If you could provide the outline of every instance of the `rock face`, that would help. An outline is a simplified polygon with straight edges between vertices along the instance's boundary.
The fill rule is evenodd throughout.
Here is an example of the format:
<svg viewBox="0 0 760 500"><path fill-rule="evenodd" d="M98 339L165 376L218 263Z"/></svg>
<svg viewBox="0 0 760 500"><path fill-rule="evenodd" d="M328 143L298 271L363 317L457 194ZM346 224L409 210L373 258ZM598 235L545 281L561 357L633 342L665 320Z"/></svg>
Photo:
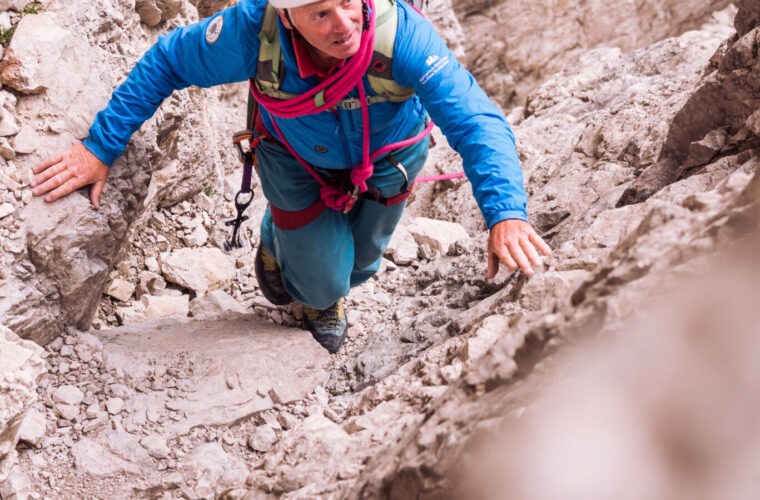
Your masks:
<svg viewBox="0 0 760 500"><path fill-rule="evenodd" d="M502 104L518 103L546 77L563 68L585 49L603 46L620 48L625 51L645 47L661 39L679 35L702 24L714 12L729 5L729 1L704 0L678 1L641 0L621 3L611 0L537 2L530 0L509 1L489 0L453 0L454 9L464 21L466 60L469 67L489 95ZM481 43L483 33L489 33L489 43Z"/></svg>
<svg viewBox="0 0 760 500"><path fill-rule="evenodd" d="M40 377L46 372L44 360L40 357L43 349L31 342L22 340L6 327L0 325L0 485L4 482L16 459L16 444L19 438L18 433L27 411L36 399L36 387Z"/></svg>
<svg viewBox="0 0 760 500"><path fill-rule="evenodd" d="M74 5L50 4L41 13L22 16L0 67L3 83L22 93L18 100L7 92L0 93L10 118L5 111L0 126L9 137L19 133L7 146L0 163L0 184L10 184L11 199L0 200L0 205L12 204L12 216L0 219L0 236L4 243L0 256L0 321L23 337L45 345L67 325L89 326L108 278L109 272L129 234L148 221L139 218L160 204L170 206L221 180L219 164L229 148L216 146L227 142L228 126L215 127L219 118L209 115L209 106L218 101L218 91L194 89L177 92L135 136L122 157L112 167L99 212L90 207L85 192L69 196L51 205L32 197L28 185L31 166L46 156L59 152L76 140L84 138L96 112L105 106L112 90L149 46L156 33L140 28L141 12L151 6L160 10L161 31L198 19L191 4L177 0L138 2L139 15L133 4L107 0ZM20 121L29 129L24 136L13 125ZM68 78L60 78L60 67L67 68ZM32 143L24 138L34 136Z"/></svg>
<svg viewBox="0 0 760 500"><path fill-rule="evenodd" d="M655 164L645 170L633 185L625 191L618 202L618 206L641 202L667 185L686 177L704 172L708 165L721 158L736 156L760 147L760 131L758 119L760 106L760 93L757 88L757 82L760 75L760 58L756 49L760 39L760 30L757 26L757 13L760 3L752 0L737 2L739 9L735 23L737 34L726 42L714 57L707 76L698 91L693 94L674 119L661 154Z"/></svg>

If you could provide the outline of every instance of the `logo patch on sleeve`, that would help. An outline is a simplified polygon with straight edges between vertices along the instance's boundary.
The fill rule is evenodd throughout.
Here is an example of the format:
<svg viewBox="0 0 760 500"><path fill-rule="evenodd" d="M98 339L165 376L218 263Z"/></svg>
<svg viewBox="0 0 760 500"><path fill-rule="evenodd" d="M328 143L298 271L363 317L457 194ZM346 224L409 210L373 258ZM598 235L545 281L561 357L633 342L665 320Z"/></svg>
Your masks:
<svg viewBox="0 0 760 500"><path fill-rule="evenodd" d="M215 43L219 38L221 34L224 23L224 18L221 14L211 21L207 27L205 34L205 37L207 44L211 45Z"/></svg>

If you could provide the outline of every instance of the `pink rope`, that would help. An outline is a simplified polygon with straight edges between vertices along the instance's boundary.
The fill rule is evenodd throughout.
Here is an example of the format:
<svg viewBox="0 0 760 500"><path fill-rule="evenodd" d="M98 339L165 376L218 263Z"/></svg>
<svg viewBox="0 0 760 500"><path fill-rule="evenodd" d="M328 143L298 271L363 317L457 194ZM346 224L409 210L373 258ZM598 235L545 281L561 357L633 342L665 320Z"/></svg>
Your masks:
<svg viewBox="0 0 760 500"><path fill-rule="evenodd" d="M369 29L362 31L360 49L341 69L315 87L303 94L287 100L281 100L264 95L258 88L254 79L250 79L250 86L253 97L272 115L283 118L293 118L329 110L338 104L354 87L358 87L359 98L361 103L363 130L362 162L353 167L351 174L352 183L363 193L368 189L366 182L373 174L374 168L372 161L386 152L408 146L421 140L430 133L434 125L431 120L421 133L412 138L385 146L370 155L370 130L368 106L363 81L363 77L370 64L374 49L375 17L373 0L366 0L371 11ZM327 184L317 172L291 146L280 129L274 116L271 121L279 138L293 156L320 184L320 197L329 208L348 212L356 199L356 192L348 193ZM316 103L315 98L321 91L324 102L320 107Z"/></svg>
<svg viewBox="0 0 760 500"><path fill-rule="evenodd" d="M462 171L457 173L445 174L441 175L421 177L418 177L415 181L415 183L428 182L432 182L451 179L461 178L465 175Z"/></svg>

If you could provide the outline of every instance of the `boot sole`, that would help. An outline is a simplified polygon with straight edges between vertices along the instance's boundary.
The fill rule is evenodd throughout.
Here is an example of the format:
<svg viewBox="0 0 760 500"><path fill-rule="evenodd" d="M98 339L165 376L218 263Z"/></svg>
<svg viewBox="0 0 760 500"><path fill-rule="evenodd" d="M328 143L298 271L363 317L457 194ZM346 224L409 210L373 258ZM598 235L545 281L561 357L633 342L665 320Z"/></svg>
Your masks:
<svg viewBox="0 0 760 500"><path fill-rule="evenodd" d="M255 258L255 264L254 268L256 277L260 288L265 298L275 305L280 306L286 305L290 303L294 300L286 291L280 292L272 289L265 277L265 273L263 259L261 254L263 245L260 242Z"/></svg>

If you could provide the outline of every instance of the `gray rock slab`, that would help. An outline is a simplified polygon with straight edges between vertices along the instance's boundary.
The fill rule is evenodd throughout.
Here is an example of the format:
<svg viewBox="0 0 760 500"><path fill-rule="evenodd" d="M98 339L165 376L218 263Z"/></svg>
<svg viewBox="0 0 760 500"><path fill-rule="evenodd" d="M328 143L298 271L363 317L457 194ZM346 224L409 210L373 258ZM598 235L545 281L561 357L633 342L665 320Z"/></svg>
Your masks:
<svg viewBox="0 0 760 500"><path fill-rule="evenodd" d="M153 461L146 450L128 434L124 432L108 429L101 432L93 438L85 437L79 440L72 448L75 466L85 473L99 478L121 475L138 475L144 477L150 476L156 473Z"/></svg>
<svg viewBox="0 0 760 500"><path fill-rule="evenodd" d="M205 497L209 497L219 490L231 486L237 486L244 483L248 474L248 470L243 460L227 454L219 443L204 443L192 450L182 461L180 468L186 475L196 481L196 490Z"/></svg>
<svg viewBox="0 0 760 500"><path fill-rule="evenodd" d="M326 365L330 357L306 331L273 325L254 317L243 317L234 319L206 321L155 319L110 330L98 331L96 335L102 343L106 367L140 380L156 370L176 369L178 365L194 367L178 378L179 385L186 388L172 403L179 420L165 422L160 434L169 439L186 433L193 427L200 425L226 425L273 406L272 394L285 403L303 398L326 379ZM169 399L164 390L136 395L133 402L127 401L127 407L163 409ZM235 381L231 389L228 379Z"/></svg>

